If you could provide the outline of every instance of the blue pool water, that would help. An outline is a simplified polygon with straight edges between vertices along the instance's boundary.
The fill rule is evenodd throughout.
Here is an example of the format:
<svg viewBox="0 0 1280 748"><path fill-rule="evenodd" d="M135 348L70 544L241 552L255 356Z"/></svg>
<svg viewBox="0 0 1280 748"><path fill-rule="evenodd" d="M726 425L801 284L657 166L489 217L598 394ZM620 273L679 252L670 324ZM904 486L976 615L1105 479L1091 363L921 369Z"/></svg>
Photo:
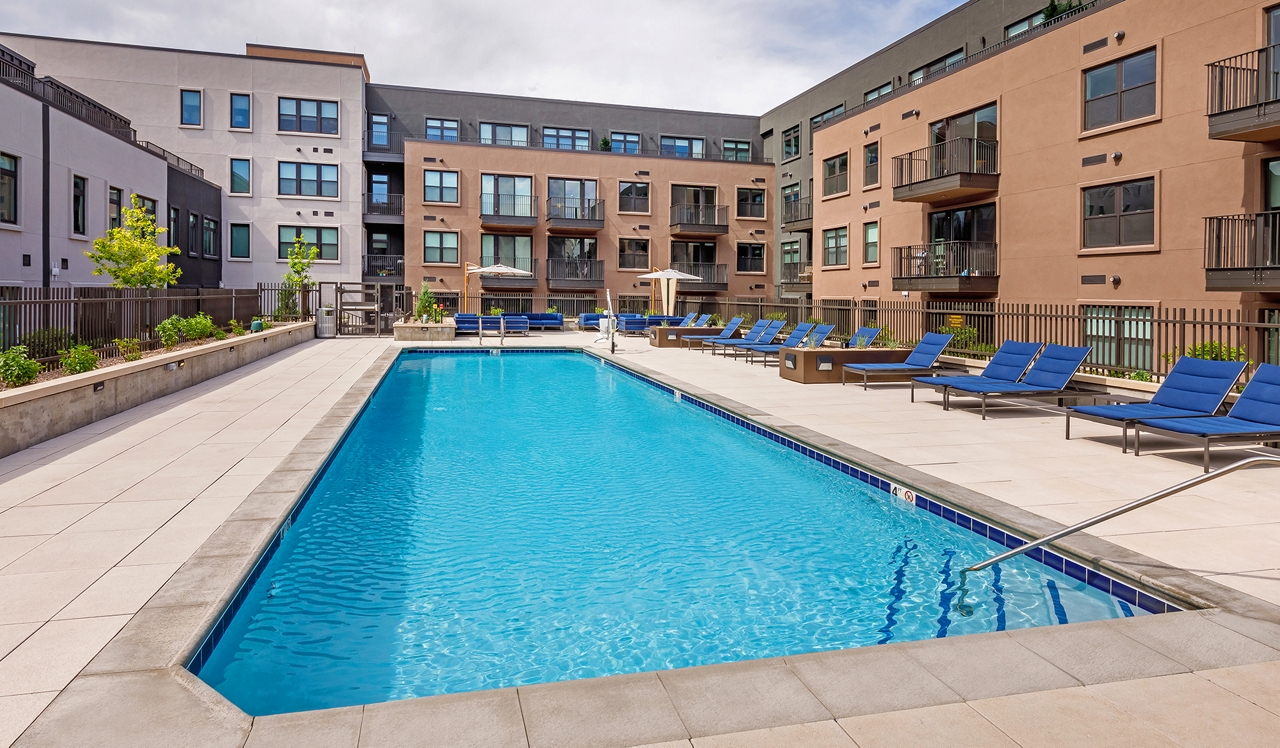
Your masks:
<svg viewBox="0 0 1280 748"><path fill-rule="evenodd" d="M1030 559L1019 558L973 576L968 585L974 615L960 618L953 610L960 569L1004 549L994 543L818 462L720 419L586 355L567 353L482 355L405 353L397 360L197 674L246 712L257 715L739 660L1129 615L1140 611Z"/></svg>

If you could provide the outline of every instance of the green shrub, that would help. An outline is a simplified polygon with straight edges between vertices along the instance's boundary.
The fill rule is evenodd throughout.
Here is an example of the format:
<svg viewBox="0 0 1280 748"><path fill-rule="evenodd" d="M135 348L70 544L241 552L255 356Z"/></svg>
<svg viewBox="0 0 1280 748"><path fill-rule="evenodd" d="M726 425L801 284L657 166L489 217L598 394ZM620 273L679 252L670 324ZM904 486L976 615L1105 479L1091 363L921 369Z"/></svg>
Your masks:
<svg viewBox="0 0 1280 748"><path fill-rule="evenodd" d="M255 321L259 321L262 323L262 327L264 331L272 328L273 324L271 320L267 317L263 316L256 316L252 318Z"/></svg>
<svg viewBox="0 0 1280 748"><path fill-rule="evenodd" d="M1151 372L1143 370L1127 372L1124 376L1124 378L1132 381L1151 382L1152 380L1152 376Z"/></svg>
<svg viewBox="0 0 1280 748"><path fill-rule="evenodd" d="M707 326L712 327L723 327L725 324L721 316L717 313L712 313L707 322Z"/></svg>
<svg viewBox="0 0 1280 748"><path fill-rule="evenodd" d="M245 334L245 330L239 321L235 319L229 320L229 325L231 329L231 333L237 336L241 336Z"/></svg>
<svg viewBox="0 0 1280 748"><path fill-rule="evenodd" d="M1207 341L1202 343L1187 346L1184 355L1194 358L1218 361L1236 361L1252 363L1244 346L1234 347L1218 341ZM1161 354L1166 362L1173 363L1177 357L1177 351Z"/></svg>
<svg viewBox="0 0 1280 748"><path fill-rule="evenodd" d="M820 324L824 324L820 318L810 315L805 321L809 323L817 325Z"/></svg>
<svg viewBox="0 0 1280 748"><path fill-rule="evenodd" d="M772 312L764 315L763 319L771 321L788 321L788 314L785 312Z"/></svg>
<svg viewBox="0 0 1280 748"><path fill-rule="evenodd" d="M181 320L180 327L183 337L191 341L201 340L211 336L215 328L212 318L208 314L201 312Z"/></svg>
<svg viewBox="0 0 1280 748"><path fill-rule="evenodd" d="M219 341L223 340L227 337L227 333L219 328L215 328L213 331L212 336L214 339Z"/></svg>
<svg viewBox="0 0 1280 748"><path fill-rule="evenodd" d="M489 316L501 316L504 310L500 307L496 306L491 306L489 312Z"/></svg>
<svg viewBox="0 0 1280 748"><path fill-rule="evenodd" d="M965 326L961 327L941 327L935 331L940 334L952 334L953 338L949 347L958 350L980 350L976 347L978 344L978 330L970 326Z"/></svg>
<svg viewBox="0 0 1280 748"><path fill-rule="evenodd" d="M40 375L41 367L38 362L28 357L28 350L24 345L14 346L0 354L0 380L10 387L19 387L33 382Z"/></svg>
<svg viewBox="0 0 1280 748"><path fill-rule="evenodd" d="M139 361L142 357L140 346L140 340L135 338L128 338L124 339L117 339L113 341L126 362Z"/></svg>
<svg viewBox="0 0 1280 748"><path fill-rule="evenodd" d="M177 345L182 329L183 319L177 315L174 315L156 325L155 330L165 348L170 349Z"/></svg>
<svg viewBox="0 0 1280 748"><path fill-rule="evenodd" d="M29 357L35 359L51 357L57 355L59 351L67 349L76 343L74 338L67 330L59 328L42 328L22 336L19 340L19 345L25 348Z"/></svg>
<svg viewBox="0 0 1280 748"><path fill-rule="evenodd" d="M597 306L593 311L597 314L603 314L607 312L606 308Z"/></svg>
<svg viewBox="0 0 1280 748"><path fill-rule="evenodd" d="M82 344L74 346L69 349L59 352L61 367L66 374L77 374L95 370L98 365L98 358L90 347Z"/></svg>
<svg viewBox="0 0 1280 748"><path fill-rule="evenodd" d="M558 307L553 305L546 308L546 313L551 314L558 313Z"/></svg>

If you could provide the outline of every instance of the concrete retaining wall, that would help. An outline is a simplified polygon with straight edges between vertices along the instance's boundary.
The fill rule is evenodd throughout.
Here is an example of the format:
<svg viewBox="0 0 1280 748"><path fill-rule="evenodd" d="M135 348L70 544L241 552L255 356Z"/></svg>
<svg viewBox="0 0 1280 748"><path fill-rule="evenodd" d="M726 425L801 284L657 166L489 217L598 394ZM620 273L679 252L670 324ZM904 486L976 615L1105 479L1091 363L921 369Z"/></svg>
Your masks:
<svg viewBox="0 0 1280 748"><path fill-rule="evenodd" d="M306 322L278 326L265 332L225 339L195 348L168 353L103 369L0 392L0 457L6 456L150 401L212 378L314 338L314 323Z"/></svg>

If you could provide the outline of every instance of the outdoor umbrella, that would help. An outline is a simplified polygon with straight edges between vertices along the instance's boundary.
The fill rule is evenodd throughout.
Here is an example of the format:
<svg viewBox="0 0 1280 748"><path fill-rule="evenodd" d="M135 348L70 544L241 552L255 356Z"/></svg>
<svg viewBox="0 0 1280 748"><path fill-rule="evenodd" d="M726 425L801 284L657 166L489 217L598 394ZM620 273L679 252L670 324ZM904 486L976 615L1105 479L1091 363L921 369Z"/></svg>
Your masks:
<svg viewBox="0 0 1280 748"><path fill-rule="evenodd" d="M467 297L467 289L470 274L504 275L509 276L532 276L531 272L508 266L500 263L484 267L479 267L467 262L464 279L464 291L463 296L464 304Z"/></svg>
<svg viewBox="0 0 1280 748"><path fill-rule="evenodd" d="M651 279L661 281L661 285L664 308L664 313L668 316L674 316L677 284L679 280L687 280L702 281L701 277L669 268L664 270L637 276L641 279Z"/></svg>

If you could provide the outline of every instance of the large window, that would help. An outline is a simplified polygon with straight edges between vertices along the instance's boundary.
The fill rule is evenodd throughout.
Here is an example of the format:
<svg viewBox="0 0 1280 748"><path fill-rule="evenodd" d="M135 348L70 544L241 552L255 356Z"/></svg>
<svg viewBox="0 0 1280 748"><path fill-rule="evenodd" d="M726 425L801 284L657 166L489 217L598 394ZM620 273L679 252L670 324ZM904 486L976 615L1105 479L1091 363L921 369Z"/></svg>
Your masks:
<svg viewBox="0 0 1280 748"><path fill-rule="evenodd" d="M565 237L561 236L551 236L547 238L548 259L573 260L597 260L597 240L593 238Z"/></svg>
<svg viewBox="0 0 1280 748"><path fill-rule="evenodd" d="M619 240L619 268L628 269L649 269L649 239L624 238Z"/></svg>
<svg viewBox="0 0 1280 748"><path fill-rule="evenodd" d="M108 187L108 224L109 228L121 228L122 189L115 187Z"/></svg>
<svg viewBox="0 0 1280 748"><path fill-rule="evenodd" d="M864 93L864 103L868 103L892 92L893 86L892 82L888 82L877 88Z"/></svg>
<svg viewBox="0 0 1280 748"><path fill-rule="evenodd" d="M458 191L459 177L458 172L448 171L424 170L424 202L433 202L456 203L460 200Z"/></svg>
<svg viewBox="0 0 1280 748"><path fill-rule="evenodd" d="M202 125L202 92L197 90L182 90L180 94L180 121L181 125L198 127Z"/></svg>
<svg viewBox="0 0 1280 748"><path fill-rule="evenodd" d="M390 117L386 114L370 114L369 119L369 148L388 149L390 145L390 138L389 125Z"/></svg>
<svg viewBox="0 0 1280 748"><path fill-rule="evenodd" d="M1084 344L1092 347L1087 361L1092 364L1148 371L1152 369L1154 347L1153 324L1153 308L1148 306L1081 305L1080 310L1084 320Z"/></svg>
<svg viewBox="0 0 1280 748"><path fill-rule="evenodd" d="M1041 25L1045 19L1044 12L1040 11L1019 21L1005 27L1004 34L1006 39L1025 32L1036 26Z"/></svg>
<svg viewBox="0 0 1280 748"><path fill-rule="evenodd" d="M764 189L744 188L737 188L737 218L765 218L765 206L764 201L765 193Z"/></svg>
<svg viewBox="0 0 1280 748"><path fill-rule="evenodd" d="M458 232L424 231L424 262L432 264L449 264L456 265L458 261Z"/></svg>
<svg viewBox="0 0 1280 748"><path fill-rule="evenodd" d="M686 158L704 158L704 141L700 138L687 138L662 136L660 140L660 150L662 155Z"/></svg>
<svg viewBox="0 0 1280 748"><path fill-rule="evenodd" d="M16 224L18 220L17 206L18 194L17 157L6 154L0 153L0 223Z"/></svg>
<svg viewBox="0 0 1280 748"><path fill-rule="evenodd" d="M251 129L251 98L249 94L244 94L232 93L230 96L230 127L233 129Z"/></svg>
<svg viewBox="0 0 1280 748"><path fill-rule="evenodd" d="M231 159L230 164L231 175L229 192L232 194L248 194L251 192L250 169L251 160L245 159Z"/></svg>
<svg viewBox="0 0 1280 748"><path fill-rule="evenodd" d="M230 257L236 259L246 259L250 258L250 226L247 224L230 224L230 230L231 234L230 239Z"/></svg>
<svg viewBox="0 0 1280 748"><path fill-rule="evenodd" d="M170 205L167 226L167 246L174 248L180 248L180 241L181 207Z"/></svg>
<svg viewBox="0 0 1280 748"><path fill-rule="evenodd" d="M638 154L640 151L640 138L639 134L634 133L612 132L610 136L610 148L612 152L619 153Z"/></svg>
<svg viewBox="0 0 1280 748"><path fill-rule="evenodd" d="M203 221L203 256L207 258L215 258L219 256L218 225L218 221L206 217Z"/></svg>
<svg viewBox="0 0 1280 748"><path fill-rule="evenodd" d="M1124 183L1088 188L1083 190L1084 207L1083 246L1087 248L1139 245L1149 245L1154 243L1154 178L1149 178Z"/></svg>
<svg viewBox="0 0 1280 748"><path fill-rule="evenodd" d="M650 183L630 182L619 182L619 203L618 208L619 212L648 213L650 209L649 196Z"/></svg>
<svg viewBox="0 0 1280 748"><path fill-rule="evenodd" d="M458 141L459 137L459 125L457 120L426 118L426 125L425 134L427 140L454 142Z"/></svg>
<svg viewBox="0 0 1280 748"><path fill-rule="evenodd" d="M780 243L781 262L785 265L795 265L802 263L801 246L801 241L789 241Z"/></svg>
<svg viewBox="0 0 1280 748"><path fill-rule="evenodd" d="M529 128L524 126L490 123L480 123L480 140L482 144L492 144L524 147L528 145L528 138Z"/></svg>
<svg viewBox="0 0 1280 748"><path fill-rule="evenodd" d="M590 150L590 131L584 130L545 127L543 131L543 147L551 149L576 150Z"/></svg>
<svg viewBox="0 0 1280 748"><path fill-rule="evenodd" d="M879 262L878 227L878 222L863 223L863 264L874 264Z"/></svg>
<svg viewBox="0 0 1280 748"><path fill-rule="evenodd" d="M486 234L482 237L482 265L502 264L519 269L532 272L532 236L515 236Z"/></svg>
<svg viewBox="0 0 1280 748"><path fill-rule="evenodd" d="M288 98L281 97L278 104L278 130L288 132L316 133L325 134L338 134L338 102Z"/></svg>
<svg viewBox="0 0 1280 748"><path fill-rule="evenodd" d="M909 75L909 85L915 85L923 81L924 78L936 72L943 70L960 63L965 59L965 54L962 48L944 57L936 59L930 63L914 70Z"/></svg>
<svg viewBox="0 0 1280 748"><path fill-rule="evenodd" d="M282 259L287 259L296 237L301 237L305 243L307 249L315 248L319 250L318 259L324 261L337 261L339 257L338 234L338 227L321 227L279 226L278 257Z"/></svg>
<svg viewBox="0 0 1280 748"><path fill-rule="evenodd" d="M1152 49L1085 72L1084 130L1089 130L1154 114L1156 101L1156 51Z"/></svg>
<svg viewBox="0 0 1280 748"><path fill-rule="evenodd" d="M535 216L532 192L532 178L528 177L482 174L481 214L517 217L530 217Z"/></svg>
<svg viewBox="0 0 1280 748"><path fill-rule="evenodd" d="M74 234L85 236L87 232L86 212L87 186L86 178L79 176L73 176L72 203L72 230Z"/></svg>
<svg viewBox="0 0 1280 748"><path fill-rule="evenodd" d="M705 265L712 265L716 263L716 242L694 242L672 241L671 259L673 263Z"/></svg>
<svg viewBox="0 0 1280 748"><path fill-rule="evenodd" d="M930 123L931 144L935 145L959 138L970 138L992 142L996 142L998 130L998 107L995 103ZM979 151L973 158L983 160L985 151ZM945 159L949 156L940 155L935 158ZM960 156L961 159L969 156Z"/></svg>
<svg viewBox="0 0 1280 748"><path fill-rule="evenodd" d="M849 188L848 181L848 153L843 153L823 161L823 195L827 196L847 192Z"/></svg>
<svg viewBox="0 0 1280 748"><path fill-rule="evenodd" d="M140 207L144 213L154 218L156 217L157 202L153 199L140 195L135 194L133 197L137 198Z"/></svg>
<svg viewBox="0 0 1280 748"><path fill-rule="evenodd" d="M603 219L602 215L596 213L597 185L596 180L579 180L548 178L549 217L584 220L593 219Z"/></svg>
<svg viewBox="0 0 1280 748"><path fill-rule="evenodd" d="M847 265L848 259L848 228L841 228L823 230L823 245L824 251L823 262L824 266L836 266Z"/></svg>
<svg viewBox="0 0 1280 748"><path fill-rule="evenodd" d="M738 243L737 248L737 272L764 273L764 243Z"/></svg>
<svg viewBox="0 0 1280 748"><path fill-rule="evenodd" d="M730 140L725 140L723 146L723 159L729 161L750 161L750 144L748 141Z"/></svg>
<svg viewBox="0 0 1280 748"><path fill-rule="evenodd" d="M782 157L784 160L792 158L800 155L800 126L797 125L785 130L782 137L783 148Z"/></svg>
<svg viewBox="0 0 1280 748"><path fill-rule="evenodd" d="M874 186L880 182L879 169L879 142L866 144L863 149L864 155L864 187Z"/></svg>
<svg viewBox="0 0 1280 748"><path fill-rule="evenodd" d="M990 243L996 240L996 207L994 203L935 212L929 214L930 238L932 244L961 241Z"/></svg>
<svg viewBox="0 0 1280 748"><path fill-rule="evenodd" d="M327 197L338 197L338 165L332 165L288 162L280 162L279 167L278 194L283 195Z"/></svg>

